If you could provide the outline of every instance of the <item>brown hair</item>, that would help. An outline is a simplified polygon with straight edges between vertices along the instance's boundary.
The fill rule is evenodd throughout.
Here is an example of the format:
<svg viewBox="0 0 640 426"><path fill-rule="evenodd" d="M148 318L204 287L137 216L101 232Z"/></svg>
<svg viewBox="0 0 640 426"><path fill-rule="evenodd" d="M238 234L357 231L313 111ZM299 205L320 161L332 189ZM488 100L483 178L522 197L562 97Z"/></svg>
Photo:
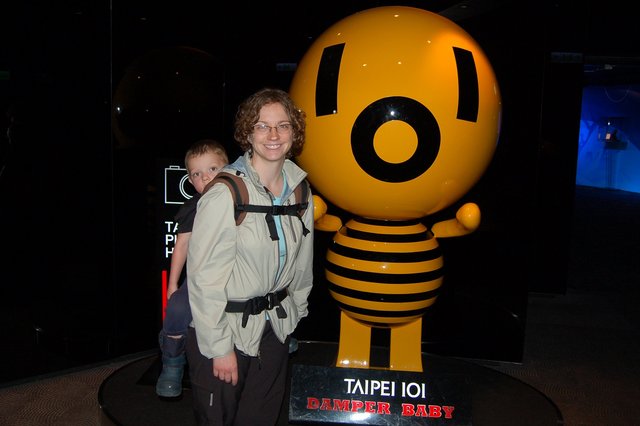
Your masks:
<svg viewBox="0 0 640 426"><path fill-rule="evenodd" d="M186 152L184 161L185 163L185 167L189 173L187 161L188 162L189 159L195 157L203 155L209 152L215 153L221 157L227 165L229 163L228 156L224 147L221 143L215 140L211 139L201 139L194 143L190 147Z"/></svg>
<svg viewBox="0 0 640 426"><path fill-rule="evenodd" d="M250 151L252 147L249 141L249 137L253 134L254 129L253 127L259 119L260 111L263 106L274 103L278 103L282 105L287 113L292 126L292 146L286 157L297 157L302 151L305 139L306 113L298 108L288 94L288 93L280 89L268 88L264 88L255 93L242 102L238 108L235 118L235 125L234 138L243 151Z"/></svg>

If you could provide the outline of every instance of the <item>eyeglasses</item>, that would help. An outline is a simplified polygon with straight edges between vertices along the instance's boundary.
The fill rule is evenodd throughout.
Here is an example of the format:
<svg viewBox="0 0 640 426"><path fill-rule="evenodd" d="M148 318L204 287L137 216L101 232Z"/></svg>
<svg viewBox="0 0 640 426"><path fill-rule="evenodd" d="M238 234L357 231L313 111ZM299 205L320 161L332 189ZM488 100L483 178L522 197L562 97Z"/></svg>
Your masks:
<svg viewBox="0 0 640 426"><path fill-rule="evenodd" d="M291 131L292 127L292 123L281 123L274 126L269 126L263 123L258 123L253 126L256 133L261 134L269 134L273 128L279 134L287 134Z"/></svg>

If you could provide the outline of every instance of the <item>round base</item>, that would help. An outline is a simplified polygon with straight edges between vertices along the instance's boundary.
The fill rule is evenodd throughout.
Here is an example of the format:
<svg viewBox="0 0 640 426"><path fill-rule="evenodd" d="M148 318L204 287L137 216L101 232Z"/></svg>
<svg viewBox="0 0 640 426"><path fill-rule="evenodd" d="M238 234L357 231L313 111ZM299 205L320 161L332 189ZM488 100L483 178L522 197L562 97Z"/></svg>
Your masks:
<svg viewBox="0 0 640 426"><path fill-rule="evenodd" d="M563 424L562 416L555 404L535 388L501 372L470 362L458 359L427 354L423 354L423 365L426 371L442 374L461 374L469 379L472 404L471 419L473 426L511 426L516 424L520 426L557 426ZM99 402L102 409L102 425L133 426L196 425L192 407L193 402L187 370L183 382L184 388L182 397L174 401L159 398L155 392L155 384L161 368L159 357L154 355L130 363L111 374L102 384L99 391ZM298 351L290 355L290 367L296 364L335 367L338 343L298 341ZM288 417L289 407L289 388L285 400L277 426L290 426ZM373 348L372 353L372 362L385 356L385 349Z"/></svg>

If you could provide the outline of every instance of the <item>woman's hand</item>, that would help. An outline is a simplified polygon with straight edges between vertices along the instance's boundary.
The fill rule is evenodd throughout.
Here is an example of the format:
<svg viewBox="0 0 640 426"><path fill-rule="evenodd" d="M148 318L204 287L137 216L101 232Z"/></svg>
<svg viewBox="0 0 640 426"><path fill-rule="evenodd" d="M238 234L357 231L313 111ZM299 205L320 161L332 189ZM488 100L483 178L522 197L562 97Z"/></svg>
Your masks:
<svg viewBox="0 0 640 426"><path fill-rule="evenodd" d="M237 360L235 352L232 352L222 357L213 359L213 375L217 378L227 383L230 383L235 386L238 381L238 375Z"/></svg>

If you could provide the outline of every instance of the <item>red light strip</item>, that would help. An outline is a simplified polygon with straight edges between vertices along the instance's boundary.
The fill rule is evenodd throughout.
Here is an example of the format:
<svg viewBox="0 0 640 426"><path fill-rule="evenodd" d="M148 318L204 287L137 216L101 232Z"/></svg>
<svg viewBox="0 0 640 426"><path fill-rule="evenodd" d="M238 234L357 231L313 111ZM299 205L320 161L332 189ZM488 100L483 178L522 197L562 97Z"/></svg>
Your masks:
<svg viewBox="0 0 640 426"><path fill-rule="evenodd" d="M161 300L162 306L162 316L163 322L166 315L167 295L167 287L168 285L167 272L166 270L162 270L162 296Z"/></svg>

